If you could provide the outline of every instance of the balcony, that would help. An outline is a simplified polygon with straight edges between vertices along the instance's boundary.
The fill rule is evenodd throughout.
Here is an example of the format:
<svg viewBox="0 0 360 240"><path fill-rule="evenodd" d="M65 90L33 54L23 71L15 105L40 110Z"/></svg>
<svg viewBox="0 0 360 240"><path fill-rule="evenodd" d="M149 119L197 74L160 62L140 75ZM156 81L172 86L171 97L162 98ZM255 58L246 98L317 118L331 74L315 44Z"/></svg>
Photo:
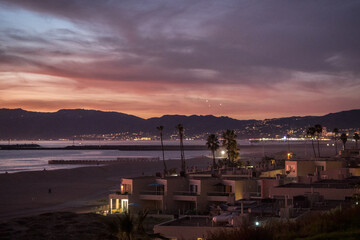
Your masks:
<svg viewBox="0 0 360 240"><path fill-rule="evenodd" d="M162 191L140 191L139 198L143 200L154 200L159 201L163 200L164 196L164 192Z"/></svg>
<svg viewBox="0 0 360 240"><path fill-rule="evenodd" d="M118 190L114 190L110 191L111 194L122 195L130 195L131 193L127 191L124 191L122 192Z"/></svg>
<svg viewBox="0 0 360 240"><path fill-rule="evenodd" d="M195 192L187 191L175 191L177 192L173 192L173 199L179 201L191 201L196 202L199 196L199 193Z"/></svg>
<svg viewBox="0 0 360 240"><path fill-rule="evenodd" d="M208 201L219 202L230 202L235 199L235 194L231 192L208 192L207 195L207 199Z"/></svg>
<svg viewBox="0 0 360 240"><path fill-rule="evenodd" d="M132 194L129 192L122 192L119 190L111 190L109 196L109 198L114 199L128 199L128 196Z"/></svg>
<svg viewBox="0 0 360 240"><path fill-rule="evenodd" d="M257 199L261 198L261 192L250 192L248 193L250 198L254 198Z"/></svg>
<svg viewBox="0 0 360 240"><path fill-rule="evenodd" d="M200 195L196 192L184 191L177 191L173 192L174 195L178 195L191 196L196 196Z"/></svg>
<svg viewBox="0 0 360 240"><path fill-rule="evenodd" d="M234 193L228 192L208 192L207 195L210 196L227 196L234 195Z"/></svg>
<svg viewBox="0 0 360 240"><path fill-rule="evenodd" d="M164 192L162 191L140 191L140 195L164 195Z"/></svg>

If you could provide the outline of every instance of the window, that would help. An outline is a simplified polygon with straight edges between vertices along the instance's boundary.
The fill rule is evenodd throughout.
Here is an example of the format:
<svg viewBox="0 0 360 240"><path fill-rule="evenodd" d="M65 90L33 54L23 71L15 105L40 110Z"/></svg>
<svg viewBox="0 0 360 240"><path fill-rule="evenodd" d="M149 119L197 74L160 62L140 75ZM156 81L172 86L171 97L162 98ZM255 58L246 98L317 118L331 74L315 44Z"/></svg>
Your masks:
<svg viewBox="0 0 360 240"><path fill-rule="evenodd" d="M128 210L128 199L123 199L122 198L121 203L122 212L127 212Z"/></svg>
<svg viewBox="0 0 360 240"><path fill-rule="evenodd" d="M126 194L131 193L131 185L129 184L121 184L121 192L122 194Z"/></svg>
<svg viewBox="0 0 360 240"><path fill-rule="evenodd" d="M190 187L190 192L193 193L197 193L198 191L198 185L195 185L191 184Z"/></svg>
<svg viewBox="0 0 360 240"><path fill-rule="evenodd" d="M230 185L226 185L225 188L225 192L228 193L232 192L232 186Z"/></svg>

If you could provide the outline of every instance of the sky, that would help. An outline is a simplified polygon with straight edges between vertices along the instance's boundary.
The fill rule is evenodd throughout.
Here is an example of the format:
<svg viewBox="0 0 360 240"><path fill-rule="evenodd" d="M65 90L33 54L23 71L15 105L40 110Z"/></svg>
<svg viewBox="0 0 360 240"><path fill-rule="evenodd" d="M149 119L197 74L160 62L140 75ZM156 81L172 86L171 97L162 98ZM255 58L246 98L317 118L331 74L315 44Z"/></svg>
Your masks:
<svg viewBox="0 0 360 240"><path fill-rule="evenodd" d="M292 116L323 115L328 113L360 108L360 1L342 0L263 1L251 0L150 0L97 1L85 0L0 0L0 108L21 108L32 111L53 112L62 109L80 108L122 112L146 118L157 117L167 114L228 116L239 119L260 119Z"/></svg>

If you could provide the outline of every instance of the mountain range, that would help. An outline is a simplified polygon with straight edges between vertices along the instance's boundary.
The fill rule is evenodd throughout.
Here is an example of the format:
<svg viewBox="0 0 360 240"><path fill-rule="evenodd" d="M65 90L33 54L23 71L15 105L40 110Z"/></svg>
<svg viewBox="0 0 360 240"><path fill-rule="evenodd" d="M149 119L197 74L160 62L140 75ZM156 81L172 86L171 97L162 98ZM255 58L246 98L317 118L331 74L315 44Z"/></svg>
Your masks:
<svg viewBox="0 0 360 240"><path fill-rule="evenodd" d="M194 115L190 116L178 115L165 115L160 117L145 119L135 116L117 112L106 112L95 110L73 109L60 110L56 112L47 113L41 112L33 112L20 109L0 109L0 139L49 139L70 138L74 136L93 134L126 133L142 133L150 136L159 134L155 127L162 125L164 126L164 136L167 137L172 134L176 134L175 126L180 123L184 126L186 136L197 136L203 134L214 133L222 131L226 129L236 129L239 138L260 137L272 137L279 135L285 134L291 129L294 134L302 132L309 126L320 124L331 131L335 127L341 129L360 129L360 110L354 110L332 113L322 116L308 116L302 117L298 116L283 118L279 118L260 120L239 120L227 117L217 117L210 115L202 116Z"/></svg>

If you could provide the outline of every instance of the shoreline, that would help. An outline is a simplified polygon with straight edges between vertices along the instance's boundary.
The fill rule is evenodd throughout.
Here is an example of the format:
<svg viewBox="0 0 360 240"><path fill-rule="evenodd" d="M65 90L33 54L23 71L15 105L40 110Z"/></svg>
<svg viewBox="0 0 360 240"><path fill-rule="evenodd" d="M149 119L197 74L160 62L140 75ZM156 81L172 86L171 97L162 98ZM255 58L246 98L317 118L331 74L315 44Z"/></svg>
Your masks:
<svg viewBox="0 0 360 240"><path fill-rule="evenodd" d="M61 169L48 171L33 171L19 172L8 174L0 174L0 221L5 221L12 218L35 215L41 213L67 210L76 212L85 210L84 208L100 206L107 204L107 197L111 189L119 188L121 178L128 177L135 177L145 175L155 175L156 172L163 172L162 160L158 162L147 162L121 163L99 166L87 166L69 169ZM186 159L188 167L195 166L199 168L206 168L212 159L204 157ZM175 168L180 169L180 160L166 160L168 168Z"/></svg>

